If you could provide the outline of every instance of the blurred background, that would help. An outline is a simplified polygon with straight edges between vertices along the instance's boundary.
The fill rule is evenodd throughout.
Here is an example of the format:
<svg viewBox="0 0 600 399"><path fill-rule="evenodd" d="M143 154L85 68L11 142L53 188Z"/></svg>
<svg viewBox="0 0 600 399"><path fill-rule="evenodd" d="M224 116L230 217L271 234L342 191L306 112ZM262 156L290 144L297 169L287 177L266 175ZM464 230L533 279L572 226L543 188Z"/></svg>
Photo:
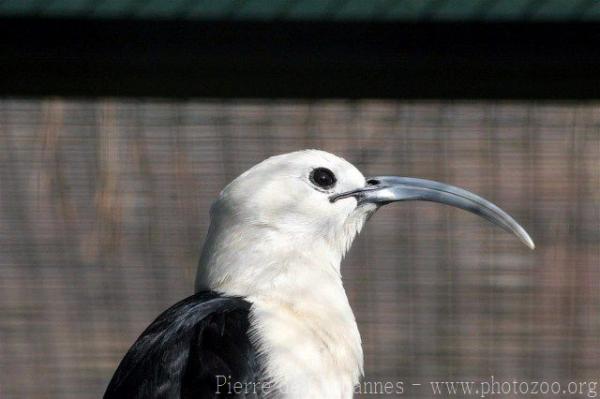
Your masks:
<svg viewBox="0 0 600 399"><path fill-rule="evenodd" d="M529 231L538 248L532 252L507 233L468 213L431 203L404 203L386 208L373 217L343 263L344 282L364 341L366 380L427 384L431 381L498 380L579 382L600 380L600 72L599 4L595 1L511 1L225 2L228 7L198 1L102 2L69 1L21 2L0 0L0 60L5 72L0 80L0 398L99 398L129 345L160 312L193 292L193 280L212 200L229 180L270 155L314 147L342 155L367 175L394 174L440 180L474 191L501 206ZM408 388L407 397L431 398L431 390Z"/></svg>

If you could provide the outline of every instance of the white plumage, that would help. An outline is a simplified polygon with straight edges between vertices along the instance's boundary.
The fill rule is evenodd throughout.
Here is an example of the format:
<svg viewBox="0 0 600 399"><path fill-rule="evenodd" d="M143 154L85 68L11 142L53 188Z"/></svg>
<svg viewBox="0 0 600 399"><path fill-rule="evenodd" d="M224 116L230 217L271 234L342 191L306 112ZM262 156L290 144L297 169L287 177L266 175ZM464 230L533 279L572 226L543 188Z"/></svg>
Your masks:
<svg viewBox="0 0 600 399"><path fill-rule="evenodd" d="M233 181L222 191L211 210L211 226L202 252L196 283L197 291L209 289L229 295L242 296L252 303L253 336L266 367L266 377L278 385L287 398L325 397L330 398L351 398L353 390L363 372L363 356L358 328L343 287L340 271L341 260L368 217L377 207L371 204L357 208L357 200L351 197L332 203L328 196L362 188L366 185L364 176L350 163L329 153L315 150L308 150L272 157L251 168ZM329 190L320 190L310 182L310 173L317 167L327 168L335 174L338 182Z"/></svg>
<svg viewBox="0 0 600 399"><path fill-rule="evenodd" d="M342 283L339 264L369 216L382 205L395 201L424 200L445 203L473 212L496 223L515 234L532 248L533 243L525 231L508 215L491 203L467 191L440 183L420 179L389 177L365 178L355 167L343 159L323 151L307 150L272 157L251 168L233 181L222 191L211 209L211 224L202 253L196 281L196 291L211 290L230 296L241 296L251 303L251 338L259 353L264 367L263 377L276 384L277 390L271 397L290 399L323 398L347 399L353 397L353 389L363 373L363 356L359 332ZM334 185L321 187L311 174L324 169L330 171L336 180Z"/></svg>

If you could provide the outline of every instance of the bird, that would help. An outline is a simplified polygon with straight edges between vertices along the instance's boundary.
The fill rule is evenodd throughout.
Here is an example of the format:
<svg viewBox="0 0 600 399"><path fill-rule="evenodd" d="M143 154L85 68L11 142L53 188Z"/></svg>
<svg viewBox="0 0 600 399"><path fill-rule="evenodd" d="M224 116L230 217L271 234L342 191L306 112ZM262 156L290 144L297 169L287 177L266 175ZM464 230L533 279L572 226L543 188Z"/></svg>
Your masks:
<svg viewBox="0 0 600 399"><path fill-rule="evenodd" d="M482 217L517 236L524 244L533 249L534 243L526 231L502 209L472 192L450 185L426 179L392 176L365 177L357 168L343 158L321 150L301 150L270 157L247 170L228 184L220 193L210 209L210 224L200 256L195 283L195 294L174 305L158 316L140 336L122 359L105 392L104 398L243 398L262 399L351 398L363 375L363 353L360 334L342 282L341 261L370 216L387 204L404 201L430 201L457 207Z"/></svg>

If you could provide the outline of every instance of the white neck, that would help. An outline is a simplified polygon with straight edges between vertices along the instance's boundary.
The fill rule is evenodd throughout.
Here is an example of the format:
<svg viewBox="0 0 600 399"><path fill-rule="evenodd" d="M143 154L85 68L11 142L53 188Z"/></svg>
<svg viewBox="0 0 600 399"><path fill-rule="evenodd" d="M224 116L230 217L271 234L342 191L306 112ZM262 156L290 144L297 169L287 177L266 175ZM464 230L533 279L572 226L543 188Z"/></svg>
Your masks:
<svg viewBox="0 0 600 399"><path fill-rule="evenodd" d="M280 393L273 397L286 399L313 397L351 398L354 385L358 383L363 370L363 357L360 336L341 280L340 263L344 253L364 221L361 217L360 223L341 230L350 232L345 240L330 239L288 231L283 233L268 226L212 223L201 257L196 284L197 290L209 289L229 295L243 296L253 304L251 318L255 342L263 356L267 379L286 385L286 393ZM303 387L298 390L292 386Z"/></svg>

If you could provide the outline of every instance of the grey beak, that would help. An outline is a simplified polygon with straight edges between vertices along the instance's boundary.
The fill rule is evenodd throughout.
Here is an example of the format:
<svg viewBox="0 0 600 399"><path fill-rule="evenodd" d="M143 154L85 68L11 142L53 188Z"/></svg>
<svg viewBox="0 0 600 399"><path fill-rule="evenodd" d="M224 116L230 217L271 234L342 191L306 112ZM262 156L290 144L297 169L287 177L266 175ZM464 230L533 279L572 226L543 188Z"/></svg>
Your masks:
<svg viewBox="0 0 600 399"><path fill-rule="evenodd" d="M460 188L434 181L415 178L388 176L380 176L367 179L368 184L365 188L331 196L330 201L334 202L342 198L355 197L359 204L371 203L380 206L399 201L412 201L416 200L436 202L456 207L478 215L514 234L526 245L531 249L535 249L535 244L525 230L509 215L494 204L475 194Z"/></svg>

